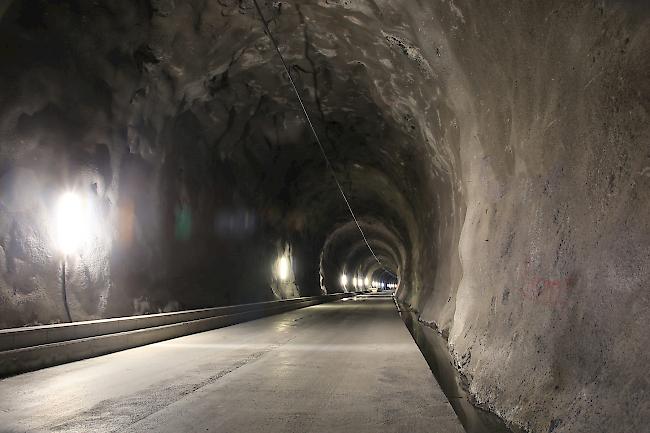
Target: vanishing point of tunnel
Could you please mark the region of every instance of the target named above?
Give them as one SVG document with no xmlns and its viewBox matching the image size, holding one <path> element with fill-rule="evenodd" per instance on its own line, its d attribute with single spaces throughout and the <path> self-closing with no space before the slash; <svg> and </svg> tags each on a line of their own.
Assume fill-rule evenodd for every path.
<svg viewBox="0 0 650 433">
<path fill-rule="evenodd" d="M 650 1 L 641 0 L 0 0 L 0 432 L 221 432 L 650 433 Z"/>
</svg>

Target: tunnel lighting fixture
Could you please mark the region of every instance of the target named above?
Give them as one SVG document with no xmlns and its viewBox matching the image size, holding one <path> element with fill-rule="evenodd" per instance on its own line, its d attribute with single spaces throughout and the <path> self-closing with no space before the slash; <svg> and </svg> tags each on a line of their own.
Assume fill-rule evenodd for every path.
<svg viewBox="0 0 650 433">
<path fill-rule="evenodd" d="M 289 259 L 285 256 L 283 256 L 279 259 L 278 264 L 278 275 L 280 279 L 280 280 L 284 281 L 288 279 L 289 273 Z"/>
<path fill-rule="evenodd" d="M 67 256 L 79 250 L 88 237 L 91 220 L 88 204 L 79 195 L 70 191 L 62 193 L 57 203 L 56 210 L 56 240 L 59 248 L 63 256 L 61 264 L 61 281 L 63 301 L 68 321 L 72 322 L 67 296 L 66 279 L 66 264 Z"/>
<path fill-rule="evenodd" d="M 357 277 L 353 277 L 353 287 L 356 288 L 357 288 L 358 284 L 358 280 Z"/>
<path fill-rule="evenodd" d="M 370 282 L 369 278 L 366 277 L 364 280 L 364 285 L 365 287 L 369 287 Z"/>
<path fill-rule="evenodd" d="M 87 206 L 79 195 L 72 192 L 65 192 L 59 199 L 56 210 L 57 240 L 59 248 L 65 256 L 73 253 L 79 249 L 85 239 L 89 225 L 89 219 Z"/>
<path fill-rule="evenodd" d="M 348 282 L 348 278 L 347 278 L 346 274 L 342 274 L 340 278 L 340 283 L 342 287 L 344 287 L 346 286 Z"/>
</svg>

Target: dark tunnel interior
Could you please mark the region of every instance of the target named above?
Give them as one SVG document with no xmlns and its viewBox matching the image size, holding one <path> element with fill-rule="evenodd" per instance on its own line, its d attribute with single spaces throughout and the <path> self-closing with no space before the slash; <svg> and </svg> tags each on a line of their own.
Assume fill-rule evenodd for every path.
<svg viewBox="0 0 650 433">
<path fill-rule="evenodd" d="M 0 328 L 65 322 L 59 284 L 61 256 L 52 223 L 60 194 L 70 190 L 81 196 L 93 218 L 79 251 L 67 256 L 70 315 L 75 321 L 353 291 L 352 280 L 398 283 L 395 298 L 445 338 L 452 357 L 477 404 L 530 431 L 548 432 L 550 418 L 573 426 L 573 431 L 642 431 L 643 416 L 629 418 L 621 429 L 617 414 L 643 412 L 648 421 L 648 405 L 650 242 L 650 78 L 650 7 L 646 1 L 429 1 L 335 0 L 261 1 L 261 6 L 293 76 L 336 175 L 381 266 L 368 249 L 309 130 L 282 65 L 250 0 L 0 0 Z"/>
</svg>

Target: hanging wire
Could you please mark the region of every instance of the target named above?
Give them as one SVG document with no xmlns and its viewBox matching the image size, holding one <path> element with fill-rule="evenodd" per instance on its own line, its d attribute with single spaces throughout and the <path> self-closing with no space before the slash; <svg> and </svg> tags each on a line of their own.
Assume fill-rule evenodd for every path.
<svg viewBox="0 0 650 433">
<path fill-rule="evenodd" d="M 387 272 L 395 277 L 398 277 L 385 267 L 370 245 L 364 232 L 360 225 L 358 220 L 348 199 L 339 181 L 317 133 L 305 106 L 285 60 L 280 50 L 277 42 L 273 36 L 269 28 L 268 23 L 264 17 L 257 0 L 252 0 L 261 20 L 266 34 L 272 42 L 290 82 L 305 117 L 307 123 L 310 128 L 321 153 L 343 199 L 367 247 L 378 264 Z"/>
</svg>

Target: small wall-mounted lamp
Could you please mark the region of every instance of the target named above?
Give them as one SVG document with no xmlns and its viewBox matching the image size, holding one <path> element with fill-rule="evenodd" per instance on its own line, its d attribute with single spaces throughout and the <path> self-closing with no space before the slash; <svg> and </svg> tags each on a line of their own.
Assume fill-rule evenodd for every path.
<svg viewBox="0 0 650 433">
<path fill-rule="evenodd" d="M 285 281 L 288 279 L 289 275 L 289 269 L 290 265 L 289 260 L 286 256 L 282 256 L 278 261 L 278 276 L 280 280 Z"/>
<path fill-rule="evenodd" d="M 69 191 L 62 194 L 58 201 L 56 209 L 56 235 L 58 247 L 63 256 L 62 261 L 62 285 L 63 299 L 68 321 L 72 322 L 67 296 L 66 281 L 66 262 L 67 256 L 77 251 L 88 236 L 89 218 L 88 206 L 78 194 Z"/>
</svg>

